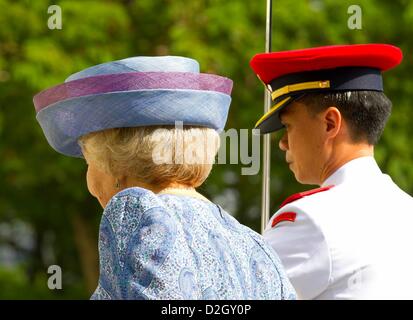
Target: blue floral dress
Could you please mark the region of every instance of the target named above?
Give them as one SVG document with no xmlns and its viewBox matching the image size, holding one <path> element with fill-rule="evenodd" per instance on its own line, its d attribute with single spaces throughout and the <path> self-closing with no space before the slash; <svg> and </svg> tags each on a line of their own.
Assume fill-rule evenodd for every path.
<svg viewBox="0 0 413 320">
<path fill-rule="evenodd" d="M 295 292 L 286 276 L 277 255 L 263 240 L 261 236 L 247 227 L 240 224 L 220 207 L 211 202 L 188 196 L 168 194 L 156 194 L 143 188 L 133 187 L 121 191 L 110 200 L 103 213 L 100 228 L 99 240 L 100 270 L 99 284 L 91 299 L 295 299 Z"/>
</svg>

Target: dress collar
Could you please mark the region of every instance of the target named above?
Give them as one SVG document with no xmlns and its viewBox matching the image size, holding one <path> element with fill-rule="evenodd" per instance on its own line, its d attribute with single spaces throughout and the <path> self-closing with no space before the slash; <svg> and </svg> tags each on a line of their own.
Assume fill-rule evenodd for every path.
<svg viewBox="0 0 413 320">
<path fill-rule="evenodd" d="M 329 177 L 324 181 L 321 187 L 332 185 L 337 185 L 341 184 L 346 181 L 351 180 L 359 180 L 364 178 L 367 176 L 375 176 L 382 174 L 382 173 L 375 160 L 373 156 L 366 156 L 351 160 L 342 166 L 337 170 Z"/>
<path fill-rule="evenodd" d="M 196 198 L 203 200 L 207 202 L 209 202 L 211 201 L 194 189 L 196 188 L 165 188 L 159 192 L 157 193 L 160 194 L 170 194 L 184 196 L 188 196 Z"/>
</svg>

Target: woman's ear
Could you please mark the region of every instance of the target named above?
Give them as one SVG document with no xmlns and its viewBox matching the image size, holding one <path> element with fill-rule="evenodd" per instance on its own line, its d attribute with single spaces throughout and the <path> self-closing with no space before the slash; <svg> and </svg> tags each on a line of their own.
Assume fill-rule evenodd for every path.
<svg viewBox="0 0 413 320">
<path fill-rule="evenodd" d="M 342 117 L 341 112 L 335 107 L 334 106 L 327 108 L 323 113 L 323 120 L 325 124 L 325 132 L 329 137 L 334 138 L 339 132 L 341 128 L 342 124 Z"/>
</svg>

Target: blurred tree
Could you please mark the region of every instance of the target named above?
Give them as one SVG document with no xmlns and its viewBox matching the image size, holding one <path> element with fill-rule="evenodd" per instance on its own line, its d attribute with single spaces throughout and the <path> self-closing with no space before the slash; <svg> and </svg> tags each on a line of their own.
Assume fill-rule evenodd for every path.
<svg viewBox="0 0 413 320">
<path fill-rule="evenodd" d="M 36 120 L 32 100 L 34 94 L 45 88 L 62 82 L 70 74 L 91 65 L 135 55 L 182 55 L 196 58 L 200 63 L 202 72 L 218 73 L 234 80 L 233 101 L 226 128 L 251 128 L 262 112 L 263 89 L 248 65 L 250 59 L 255 53 L 264 51 L 265 1 L 223 0 L 170 1 L 166 0 L 106 1 L 26 1 L 0 0 L 0 126 L 0 260 L 0 298 L 88 298 L 96 286 L 98 271 L 97 238 L 101 209 L 97 201 L 88 194 L 85 181 L 86 166 L 83 160 L 68 158 L 57 153 L 49 147 Z M 372 42 L 392 43 L 401 47 L 406 57 L 402 65 L 385 75 L 385 88 L 394 105 L 393 114 L 376 152 L 380 166 L 406 191 L 413 195 L 413 165 L 411 144 L 409 138 L 413 133 L 413 128 L 409 123 L 413 110 L 410 106 L 413 93 L 413 81 L 410 76 L 412 62 L 409 58 L 413 45 L 410 28 L 413 22 L 413 2 L 406 0 L 366 0 L 358 1 L 362 9 L 362 30 L 351 30 L 347 27 L 349 0 L 276 0 L 274 4 L 273 50 L 286 50 L 321 45 Z M 224 206 L 241 222 L 259 231 L 261 184 L 260 175 L 241 175 L 241 165 L 217 165 L 200 191 Z M 279 134 L 274 134 L 273 140 L 271 179 L 272 206 L 273 210 L 289 194 L 308 188 L 298 185 L 289 171 L 277 146 Z M 63 290 L 50 291 L 47 287 L 47 267 L 52 264 L 61 265 L 63 272 Z M 49 30 L 47 8 L 53 4 L 61 5 L 63 18 L 62 30 Z"/>
</svg>

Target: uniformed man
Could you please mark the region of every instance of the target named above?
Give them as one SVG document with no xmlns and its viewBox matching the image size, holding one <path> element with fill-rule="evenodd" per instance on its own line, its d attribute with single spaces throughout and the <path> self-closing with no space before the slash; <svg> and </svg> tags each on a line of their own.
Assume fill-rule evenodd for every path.
<svg viewBox="0 0 413 320">
<path fill-rule="evenodd" d="M 300 299 L 374 299 L 413 298 L 413 198 L 398 187 L 388 175 L 382 173 L 374 158 L 374 148 L 381 135 L 391 111 L 391 101 L 383 94 L 382 72 L 394 67 L 402 61 L 402 54 L 399 48 L 383 44 L 332 46 L 290 51 L 258 54 L 251 61 L 252 68 L 271 93 L 274 106 L 255 125 L 263 134 L 286 128 L 279 144 L 280 149 L 285 152 L 285 159 L 298 182 L 311 185 L 320 185 L 318 189 L 300 193 L 289 197 L 271 218 L 263 235 L 279 255 L 296 290 Z"/>
</svg>

